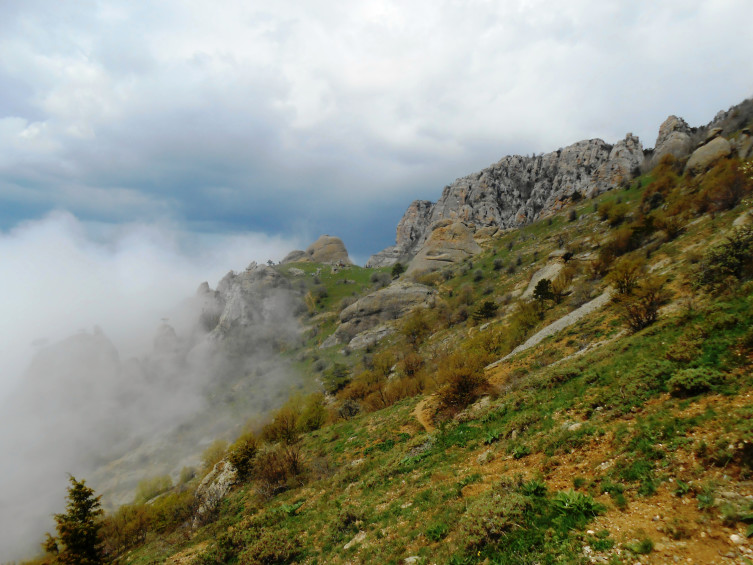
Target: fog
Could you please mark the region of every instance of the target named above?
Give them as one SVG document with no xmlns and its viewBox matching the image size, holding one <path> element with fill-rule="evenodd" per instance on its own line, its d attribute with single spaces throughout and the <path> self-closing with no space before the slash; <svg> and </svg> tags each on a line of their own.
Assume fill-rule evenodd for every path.
<svg viewBox="0 0 753 565">
<path fill-rule="evenodd" d="M 109 504 L 120 503 L 141 477 L 175 471 L 175 465 L 191 460 L 212 435 L 228 428 L 227 415 L 206 419 L 207 410 L 222 411 L 206 405 L 205 387 L 248 373 L 257 376 L 242 387 L 233 382 L 233 395 L 247 397 L 238 404 L 248 414 L 275 406 L 293 381 L 268 344 L 270 336 L 295 336 L 294 303 L 284 289 L 270 288 L 252 297 L 259 303 L 245 304 L 244 319 L 253 321 L 240 334 L 235 320 L 225 320 L 243 346 L 238 349 L 201 320 L 217 319 L 225 302 L 209 289 L 197 294 L 200 282 L 208 281 L 213 289 L 231 268 L 241 272 L 252 261 L 278 260 L 301 242 L 252 234 L 217 237 L 189 235 L 174 225 L 131 225 L 116 227 L 87 224 L 67 213 L 54 213 L 39 221 L 30 222 L 0 235 L 0 299 L 4 316 L 0 334 L 0 562 L 33 556 L 45 530 L 53 529 L 52 514 L 63 511 L 68 472 L 91 481 Z M 178 424 L 196 427 L 183 434 L 184 442 L 166 441 L 166 434 Z M 225 276 L 221 285 L 230 293 L 238 277 Z M 201 423 L 192 423 L 191 416 L 204 411 Z"/>
</svg>

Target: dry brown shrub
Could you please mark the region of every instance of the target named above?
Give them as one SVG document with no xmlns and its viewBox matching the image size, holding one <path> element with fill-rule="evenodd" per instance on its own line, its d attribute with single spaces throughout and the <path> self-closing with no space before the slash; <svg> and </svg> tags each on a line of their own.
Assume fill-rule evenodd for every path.
<svg viewBox="0 0 753 565">
<path fill-rule="evenodd" d="M 439 404 L 440 412 L 450 415 L 458 412 L 472 403 L 490 389 L 489 383 L 484 374 L 484 363 L 481 355 L 473 351 L 459 351 L 448 356 L 439 364 L 438 377 L 439 381 L 444 383 L 437 393 Z"/>
<path fill-rule="evenodd" d="M 254 464 L 254 475 L 257 480 L 257 490 L 262 496 L 269 497 L 286 489 L 293 484 L 302 482 L 301 477 L 305 469 L 302 455 L 298 446 L 290 445 L 279 445 L 257 453 Z"/>
</svg>

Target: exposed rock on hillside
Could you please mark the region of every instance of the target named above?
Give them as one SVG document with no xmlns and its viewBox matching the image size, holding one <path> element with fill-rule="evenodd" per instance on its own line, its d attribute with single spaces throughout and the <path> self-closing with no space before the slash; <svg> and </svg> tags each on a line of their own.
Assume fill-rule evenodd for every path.
<svg viewBox="0 0 753 565">
<path fill-rule="evenodd" d="M 654 149 L 654 162 L 658 163 L 661 158 L 666 155 L 671 155 L 678 159 L 683 158 L 689 153 L 692 146 L 691 129 L 683 119 L 673 115 L 671 115 L 661 124 Z"/>
<path fill-rule="evenodd" d="M 427 239 L 420 249 L 410 265 L 407 274 L 414 275 L 424 272 L 435 271 L 448 264 L 459 262 L 481 251 L 481 247 L 475 241 L 473 235 L 473 227 L 458 221 L 442 220 L 433 226 Z"/>
<path fill-rule="evenodd" d="M 693 152 L 686 165 L 686 169 L 695 173 L 699 173 L 704 171 L 715 162 L 720 159 L 729 156 L 732 151 L 732 147 L 728 140 L 723 137 L 718 137 L 718 132 L 714 132 L 717 134 Z"/>
<path fill-rule="evenodd" d="M 235 328 L 243 328 L 252 329 L 277 323 L 286 325 L 291 320 L 300 300 L 290 289 L 290 282 L 273 268 L 252 262 L 243 273 L 229 272 L 218 284 L 217 304 L 223 306 L 216 325 L 212 330 L 212 337 L 217 338 L 226 336 Z"/>
<path fill-rule="evenodd" d="M 579 142 L 554 152 L 532 157 L 508 156 L 486 169 L 459 179 L 444 189 L 441 197 L 435 205 L 427 201 L 416 201 L 411 204 L 398 225 L 396 245 L 372 256 L 366 266 L 380 266 L 411 259 L 417 254 L 432 232 L 431 227 L 441 220 L 453 220 L 480 227 L 492 226 L 502 228 L 520 226 L 561 208 L 577 193 L 582 196 L 608 189 L 632 178 L 643 160 L 643 148 L 637 137 L 628 134 L 625 139 L 612 146 L 599 139 Z"/>
<path fill-rule="evenodd" d="M 210 517 L 221 501 L 235 483 L 238 475 L 236 468 L 230 463 L 224 460 L 217 463 L 206 477 L 202 481 L 196 491 L 197 510 L 193 520 L 193 526 L 197 527 L 203 524 Z"/>
<path fill-rule="evenodd" d="M 283 264 L 303 261 L 312 262 L 334 264 L 352 264 L 345 246 L 341 239 L 337 237 L 326 235 L 322 235 L 304 251 L 296 250 L 289 253 L 282 261 Z"/>
<path fill-rule="evenodd" d="M 397 281 L 387 287 L 363 297 L 343 310 L 340 314 L 340 324 L 334 335 L 336 343 L 349 343 L 359 334 L 375 327 L 386 321 L 399 318 L 415 307 L 432 305 L 436 291 L 427 286 L 405 281 Z M 388 334 L 385 330 L 371 336 L 378 340 Z M 371 340 L 364 338 L 360 341 L 365 343 Z M 355 345 L 360 346 L 358 338 Z"/>
</svg>

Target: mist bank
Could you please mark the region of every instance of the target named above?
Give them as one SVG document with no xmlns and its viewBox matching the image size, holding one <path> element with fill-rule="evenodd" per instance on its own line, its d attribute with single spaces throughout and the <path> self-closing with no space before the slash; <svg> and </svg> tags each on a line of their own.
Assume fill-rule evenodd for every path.
<svg viewBox="0 0 753 565">
<path fill-rule="evenodd" d="M 238 272 L 226 273 L 214 290 L 201 280 L 218 280 L 219 264 L 232 254 L 280 257 L 290 250 L 288 244 L 248 235 L 223 248 L 213 244 L 185 255 L 176 234 L 146 226 L 135 226 L 108 240 L 90 236 L 79 221 L 67 214 L 57 214 L 1 237 L 0 244 L 8 257 L 3 296 L 17 307 L 7 310 L 14 322 L 5 326 L 3 361 L 6 378 L 0 411 L 0 543 L 0 561 L 28 557 L 38 550 L 44 531 L 53 529 L 52 514 L 62 511 L 68 474 L 88 479 L 110 509 L 131 500 L 134 487 L 145 477 L 166 474 L 176 477 L 182 467 L 197 465 L 199 453 L 216 437 L 231 437 L 248 418 L 263 418 L 264 413 L 280 405 L 300 383 L 296 374 L 278 355 L 279 350 L 301 338 L 296 317 L 302 307 L 300 294 L 272 269 L 253 263 Z M 210 277 L 201 277 L 199 263 L 215 252 L 205 267 Z M 12 378 L 14 368 L 27 364 L 20 377 Z"/>
</svg>

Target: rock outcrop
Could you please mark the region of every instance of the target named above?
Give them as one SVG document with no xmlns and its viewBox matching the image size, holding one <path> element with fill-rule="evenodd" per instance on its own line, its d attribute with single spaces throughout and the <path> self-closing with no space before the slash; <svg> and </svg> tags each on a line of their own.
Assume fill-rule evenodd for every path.
<svg viewBox="0 0 753 565">
<path fill-rule="evenodd" d="M 399 318 L 415 307 L 427 307 L 432 305 L 436 294 L 435 290 L 424 285 L 401 280 L 362 298 L 344 309 L 340 314 L 340 323 L 334 335 L 334 340 L 327 345 L 333 345 L 337 343 L 349 343 L 356 339 L 355 346 L 359 347 L 375 339 L 380 339 L 389 333 L 383 329 L 358 338 L 358 334 L 369 331 L 387 321 Z"/>
<path fill-rule="evenodd" d="M 654 147 L 653 162 L 658 163 L 661 158 L 666 155 L 671 155 L 678 159 L 682 159 L 688 155 L 692 147 L 691 128 L 683 119 L 673 115 L 671 115 L 661 124 L 656 142 Z"/>
<path fill-rule="evenodd" d="M 295 320 L 295 313 L 303 309 L 301 295 L 292 290 L 289 280 L 271 267 L 252 262 L 243 273 L 229 272 L 218 284 L 216 293 L 204 290 L 205 305 L 202 310 L 202 319 L 209 334 L 210 340 L 221 341 L 229 338 L 240 343 L 246 341 L 246 346 L 251 346 L 255 340 L 292 340 L 300 330 Z"/>
<path fill-rule="evenodd" d="M 236 481 L 238 476 L 237 470 L 229 461 L 222 460 L 215 465 L 212 470 L 201 482 L 196 491 L 197 509 L 193 521 L 193 525 L 195 528 L 204 524 L 212 515 L 214 511 Z"/>
<path fill-rule="evenodd" d="M 418 254 L 439 221 L 464 222 L 467 226 L 507 228 L 520 226 L 559 209 L 575 197 L 586 196 L 611 188 L 632 178 L 644 159 L 642 146 L 637 137 L 628 134 L 625 139 L 612 146 L 599 139 L 582 141 L 551 153 L 530 157 L 508 156 L 486 169 L 459 179 L 444 189 L 441 197 L 435 204 L 425 201 L 416 201 L 411 204 L 398 225 L 395 245 L 371 257 L 366 266 L 379 266 L 408 261 Z"/>
<path fill-rule="evenodd" d="M 304 251 L 298 250 L 291 251 L 282 261 L 283 264 L 297 262 L 311 262 L 348 265 L 352 264 L 345 246 L 341 239 L 337 237 L 326 235 L 321 236 Z"/>
<path fill-rule="evenodd" d="M 481 247 L 475 241 L 473 235 L 474 231 L 473 226 L 469 226 L 460 221 L 442 220 L 433 226 L 427 239 L 416 255 L 406 273 L 408 275 L 415 275 L 440 269 L 448 264 L 459 262 L 481 251 Z"/>
<path fill-rule="evenodd" d="M 732 153 L 732 147 L 729 141 L 723 137 L 718 136 L 718 133 L 700 147 L 694 151 L 687 162 L 686 169 L 694 173 L 699 173 L 704 171 L 720 159 L 727 157 Z"/>
</svg>

